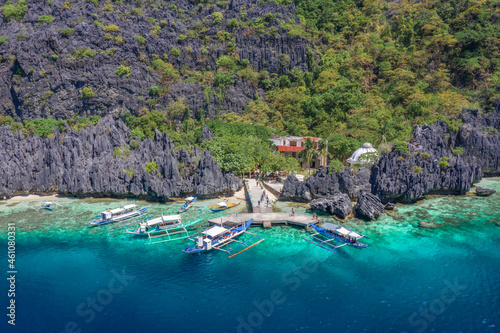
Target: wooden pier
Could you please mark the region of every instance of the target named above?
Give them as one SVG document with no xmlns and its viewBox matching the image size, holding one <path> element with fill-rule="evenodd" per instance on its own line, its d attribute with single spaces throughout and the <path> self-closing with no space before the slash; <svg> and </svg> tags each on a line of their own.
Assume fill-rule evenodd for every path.
<svg viewBox="0 0 500 333">
<path fill-rule="evenodd" d="M 209 224 L 218 224 L 222 222 L 239 222 L 246 221 L 253 219 L 251 226 L 260 226 L 268 228 L 277 225 L 286 225 L 310 228 L 309 223 L 318 224 L 318 220 L 309 215 L 295 213 L 292 217 L 290 213 L 242 213 L 240 214 L 231 214 L 209 220 Z"/>
</svg>

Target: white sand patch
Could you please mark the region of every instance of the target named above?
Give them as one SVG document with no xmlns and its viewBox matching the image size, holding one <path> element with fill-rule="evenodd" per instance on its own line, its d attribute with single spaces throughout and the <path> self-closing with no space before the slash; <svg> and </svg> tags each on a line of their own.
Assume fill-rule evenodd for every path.
<svg viewBox="0 0 500 333">
<path fill-rule="evenodd" d="M 4 201 L 7 202 L 23 201 L 38 200 L 42 200 L 44 201 L 57 198 L 60 196 L 56 194 L 52 195 L 43 195 L 27 194 L 29 195 L 24 195 L 14 196 Z"/>
</svg>

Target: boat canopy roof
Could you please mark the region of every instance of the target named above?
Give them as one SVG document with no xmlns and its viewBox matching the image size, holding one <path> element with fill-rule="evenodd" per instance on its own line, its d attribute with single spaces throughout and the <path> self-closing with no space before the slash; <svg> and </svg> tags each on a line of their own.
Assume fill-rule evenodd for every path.
<svg viewBox="0 0 500 333">
<path fill-rule="evenodd" d="M 350 231 L 347 229 L 343 227 L 341 227 L 336 230 L 339 234 L 340 234 L 345 236 L 349 234 Z"/>
<path fill-rule="evenodd" d="M 188 201 L 192 201 L 196 198 L 192 197 L 188 197 L 184 200 Z"/>
<path fill-rule="evenodd" d="M 149 220 L 146 222 L 140 224 L 145 224 L 148 226 L 156 225 L 157 224 L 163 222 L 172 221 L 176 221 L 181 220 L 181 215 L 171 215 L 167 216 L 163 216 Z"/>
<path fill-rule="evenodd" d="M 324 229 L 332 231 L 334 231 L 341 227 L 338 225 L 337 225 L 330 223 L 326 223 L 321 226 Z"/>
<path fill-rule="evenodd" d="M 343 227 L 341 227 L 335 231 L 339 232 L 338 233 L 344 236 L 347 236 L 352 237 L 357 239 L 363 237 L 363 236 L 353 231 L 347 229 Z"/>
<path fill-rule="evenodd" d="M 203 231 L 203 234 L 208 235 L 206 236 L 214 237 L 229 231 L 228 229 L 219 226 L 215 226 L 211 228 L 210 228 L 207 230 Z"/>
<path fill-rule="evenodd" d="M 112 214 L 116 214 L 135 207 L 138 205 L 133 204 L 132 205 L 128 205 L 111 210 L 110 211 Z"/>
<path fill-rule="evenodd" d="M 224 206 L 223 207 L 227 206 L 227 203 L 225 202 L 220 202 L 216 205 L 220 206 Z"/>
</svg>

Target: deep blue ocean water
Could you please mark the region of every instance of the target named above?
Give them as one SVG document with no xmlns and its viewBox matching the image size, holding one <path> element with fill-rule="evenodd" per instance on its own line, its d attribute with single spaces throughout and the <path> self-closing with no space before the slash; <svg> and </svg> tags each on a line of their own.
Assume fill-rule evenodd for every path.
<svg viewBox="0 0 500 333">
<path fill-rule="evenodd" d="M 16 327 L 7 324 L 8 284 L 4 278 L 0 284 L 1 331 L 40 332 L 395 332 L 500 332 L 500 227 L 494 224 L 500 221 L 500 193 L 486 198 L 473 196 L 429 198 L 418 204 L 397 207 L 398 211 L 374 222 L 350 221 L 346 226 L 369 236 L 367 249 L 342 248 L 336 253 L 330 253 L 305 241 L 306 231 L 294 228 L 252 229 L 266 240 L 250 250 L 230 259 L 222 251 L 191 255 L 181 252 L 186 243 L 180 241 L 150 245 L 142 239 L 132 238 L 114 225 L 88 229 L 85 223 L 102 210 L 128 203 L 123 200 L 57 198 L 62 207 L 51 212 L 30 209 L 37 202 L 3 203 L 0 207 L 0 266 L 7 277 L 7 223 L 16 222 Z M 483 180 L 482 185 L 500 191 L 500 178 Z M 418 227 L 419 221 L 435 222 L 437 229 L 423 229 Z M 164 204 L 152 204 L 151 213 L 163 212 L 169 207 Z M 292 204 L 278 203 L 282 211 L 291 211 Z M 197 217 L 194 208 L 184 217 L 187 221 Z M 212 216 L 206 211 L 203 218 Z"/>
</svg>

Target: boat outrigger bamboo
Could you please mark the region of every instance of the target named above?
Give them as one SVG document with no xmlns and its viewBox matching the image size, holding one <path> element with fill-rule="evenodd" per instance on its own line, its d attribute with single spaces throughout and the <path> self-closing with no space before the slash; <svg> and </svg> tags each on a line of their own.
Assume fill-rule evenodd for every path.
<svg viewBox="0 0 500 333">
<path fill-rule="evenodd" d="M 234 207 L 240 205 L 241 202 L 236 203 L 232 203 L 220 202 L 218 204 L 210 206 L 209 208 L 213 211 L 211 212 L 218 212 L 226 210 Z"/>
<path fill-rule="evenodd" d="M 258 244 L 264 240 L 261 236 L 247 231 L 247 230 L 253 221 L 251 218 L 248 222 L 227 222 L 214 225 L 190 237 L 186 238 L 194 242 L 193 246 L 187 245 L 183 252 L 188 253 L 194 253 L 212 250 L 213 249 L 229 253 L 229 259 L 245 251 Z M 251 235 L 251 238 L 245 241 L 234 239 L 244 233 Z M 236 246 L 230 249 L 228 245 L 232 243 L 238 243 Z M 236 252 L 239 247 L 243 247 L 243 250 Z M 255 239 L 257 241 L 250 245 Z M 194 238 L 193 236 L 200 234 Z"/>
<path fill-rule="evenodd" d="M 189 197 L 185 199 L 185 203 L 180 207 L 179 212 L 180 213 L 187 211 L 187 210 L 193 206 L 197 198 L 195 197 Z"/>
<path fill-rule="evenodd" d="M 183 224 L 181 221 L 181 215 L 175 215 L 163 216 L 156 218 L 147 220 L 139 221 L 138 229 L 132 230 L 128 230 L 125 232 L 138 236 L 147 236 L 150 238 L 155 238 L 159 235 L 169 237 L 175 234 L 184 233 L 188 233 L 187 229 L 202 221 L 202 219 L 200 219 Z M 185 238 L 185 234 L 184 236 L 176 239 Z M 174 240 L 173 238 L 168 240 Z"/>
<path fill-rule="evenodd" d="M 345 228 L 341 226 L 330 223 L 326 223 L 321 226 L 317 226 L 312 223 L 309 224 L 318 232 L 307 237 L 306 240 L 313 244 L 318 246 L 331 252 L 334 252 L 336 249 L 346 245 L 352 246 L 358 248 L 365 248 L 369 246 L 359 242 L 359 239 L 368 237 Z M 343 244 L 337 245 L 336 246 L 335 242 Z"/>
<path fill-rule="evenodd" d="M 138 205 L 132 204 L 133 205 L 128 205 L 111 210 L 109 209 L 101 213 L 101 219 L 89 222 L 89 226 L 95 226 L 129 220 L 130 219 L 141 215 L 145 213 L 145 211 L 151 206 L 147 206 L 140 209 L 134 209 Z"/>
</svg>

